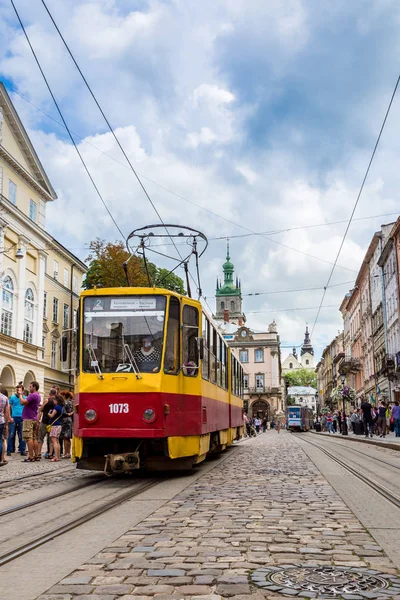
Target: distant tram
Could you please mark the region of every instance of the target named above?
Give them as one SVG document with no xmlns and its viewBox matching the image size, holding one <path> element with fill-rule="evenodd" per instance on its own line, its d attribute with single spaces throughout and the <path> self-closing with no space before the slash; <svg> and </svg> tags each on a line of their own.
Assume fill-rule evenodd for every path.
<svg viewBox="0 0 400 600">
<path fill-rule="evenodd" d="M 288 406 L 287 409 L 287 429 L 291 431 L 306 431 L 310 430 L 313 426 L 313 412 L 310 408 L 302 406 Z"/>
</svg>

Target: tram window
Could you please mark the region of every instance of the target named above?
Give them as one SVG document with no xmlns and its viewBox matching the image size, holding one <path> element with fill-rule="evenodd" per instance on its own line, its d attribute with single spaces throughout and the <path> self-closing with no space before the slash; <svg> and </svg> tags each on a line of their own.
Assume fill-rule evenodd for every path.
<svg viewBox="0 0 400 600">
<path fill-rule="evenodd" d="M 208 380 L 209 378 L 209 368 L 210 360 L 209 362 L 210 342 L 210 325 L 209 321 L 203 313 L 203 319 L 204 321 L 203 330 L 204 352 L 202 366 L 202 378 Z"/>
<path fill-rule="evenodd" d="M 216 378 L 217 360 L 216 353 L 217 335 L 216 331 L 212 325 L 210 325 L 210 382 L 214 384 L 216 383 Z"/>
<path fill-rule="evenodd" d="M 179 326 L 180 318 L 180 303 L 178 299 L 172 296 L 170 298 L 166 343 L 166 348 L 164 366 L 164 372 L 170 374 L 178 374 L 180 367 L 180 330 Z"/>
<path fill-rule="evenodd" d="M 232 353 L 231 358 L 231 390 L 232 394 L 236 394 L 236 362 L 235 358 Z"/>
<path fill-rule="evenodd" d="M 228 388 L 228 351 L 227 347 L 223 342 L 222 352 L 223 350 L 223 387 L 226 391 Z"/>
<path fill-rule="evenodd" d="M 218 386 L 221 386 L 221 339 L 217 332 L 217 336 L 216 357 L 216 382 Z"/>
<path fill-rule="evenodd" d="M 194 307 L 188 306 L 184 306 L 183 311 L 183 371 L 184 375 L 192 377 L 196 377 L 198 373 L 199 369 L 198 342 L 199 330 L 199 315 L 198 310 Z"/>
</svg>

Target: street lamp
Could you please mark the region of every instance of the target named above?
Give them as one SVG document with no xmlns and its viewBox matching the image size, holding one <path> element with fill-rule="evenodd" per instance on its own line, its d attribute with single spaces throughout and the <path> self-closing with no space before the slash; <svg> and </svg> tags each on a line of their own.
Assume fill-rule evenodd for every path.
<svg viewBox="0 0 400 600">
<path fill-rule="evenodd" d="M 345 397 L 343 393 L 346 377 L 344 373 L 341 373 L 340 376 L 342 384 L 342 390 L 343 410 L 343 415 L 342 413 L 343 419 L 342 429 L 341 431 L 342 435 L 348 435 L 347 421 L 345 407 Z"/>
</svg>

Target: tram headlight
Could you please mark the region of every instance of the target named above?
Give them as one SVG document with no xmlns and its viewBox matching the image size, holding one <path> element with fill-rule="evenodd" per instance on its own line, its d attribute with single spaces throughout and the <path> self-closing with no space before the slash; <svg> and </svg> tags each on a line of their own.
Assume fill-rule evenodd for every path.
<svg viewBox="0 0 400 600">
<path fill-rule="evenodd" d="M 154 421 L 156 417 L 156 414 L 154 410 L 150 408 L 147 408 L 143 413 L 143 419 L 145 422 L 150 423 Z"/>
<path fill-rule="evenodd" d="M 97 414 L 95 410 L 93 409 L 88 409 L 85 413 L 85 419 L 90 422 L 94 422 L 97 417 Z"/>
</svg>

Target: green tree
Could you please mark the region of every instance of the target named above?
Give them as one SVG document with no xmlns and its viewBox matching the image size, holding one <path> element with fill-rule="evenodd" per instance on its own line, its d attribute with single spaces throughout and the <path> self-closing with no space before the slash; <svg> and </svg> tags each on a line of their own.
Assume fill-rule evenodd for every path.
<svg viewBox="0 0 400 600">
<path fill-rule="evenodd" d="M 133 287 L 149 287 L 149 282 L 143 259 L 137 256 L 131 256 L 122 241 L 110 242 L 97 238 L 89 243 L 89 253 L 87 258 L 88 270 L 82 285 L 84 289 L 91 289 L 95 287 L 127 287 L 128 283 L 123 265 L 129 259 L 127 266 L 130 284 Z M 151 283 L 182 294 L 186 293 L 182 279 L 173 273 L 169 273 L 167 269 L 160 268 L 148 261 L 147 266 Z"/>
<path fill-rule="evenodd" d="M 284 377 L 286 383 L 288 387 L 297 386 L 308 386 L 312 387 L 317 388 L 317 376 L 315 372 L 304 368 L 300 368 L 287 372 Z"/>
<path fill-rule="evenodd" d="M 286 405 L 289 406 L 293 406 L 297 403 L 296 402 L 295 398 L 294 398 L 290 396 L 288 396 L 286 400 Z"/>
</svg>

